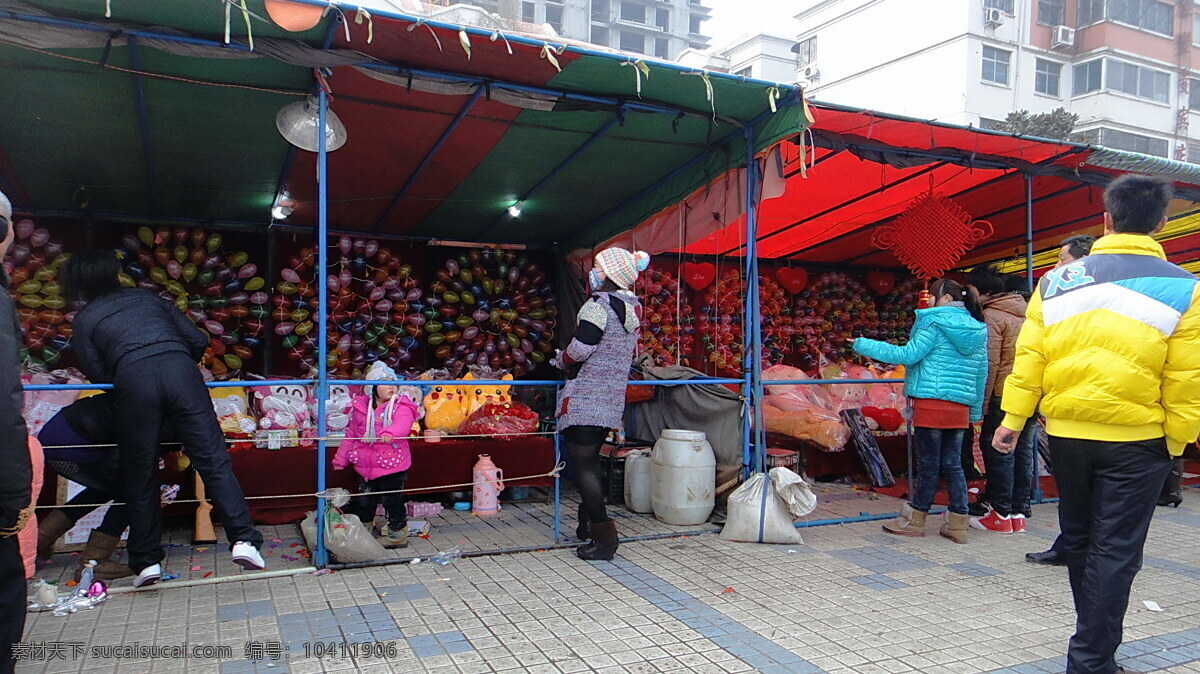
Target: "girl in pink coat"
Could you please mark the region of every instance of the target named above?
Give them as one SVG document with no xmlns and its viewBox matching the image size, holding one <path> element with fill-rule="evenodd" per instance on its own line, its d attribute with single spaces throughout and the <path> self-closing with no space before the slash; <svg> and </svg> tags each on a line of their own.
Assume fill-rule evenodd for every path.
<svg viewBox="0 0 1200 674">
<path fill-rule="evenodd" d="M 381 498 L 389 521 L 381 530 L 381 541 L 386 548 L 407 547 L 407 515 L 402 492 L 411 460 L 408 437 L 419 412 L 415 402 L 398 392 L 398 385 L 381 383 L 373 386 L 354 398 L 346 438 L 339 447 L 332 462 L 335 469 L 343 469 L 352 464 L 360 477 L 360 495 L 353 502 L 351 512 L 358 515 L 366 527 L 372 527 L 377 505 Z M 392 369 L 378 361 L 372 365 L 365 379 L 396 382 L 398 378 Z"/>
</svg>

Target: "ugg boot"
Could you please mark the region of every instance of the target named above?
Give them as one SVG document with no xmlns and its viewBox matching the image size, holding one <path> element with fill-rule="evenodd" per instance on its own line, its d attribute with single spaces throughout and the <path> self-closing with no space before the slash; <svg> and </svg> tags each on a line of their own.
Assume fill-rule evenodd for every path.
<svg viewBox="0 0 1200 674">
<path fill-rule="evenodd" d="M 963 544 L 968 543 L 968 535 L 970 519 L 969 514 L 962 514 L 947 512 L 945 516 L 946 520 L 941 529 L 940 534 L 956 543 Z"/>
<path fill-rule="evenodd" d="M 93 571 L 95 579 L 109 581 L 134 575 L 132 569 L 127 565 L 111 559 L 116 550 L 120 539 L 93 529 L 83 550 L 79 555 L 78 564 L 74 577 L 77 582 L 81 579 L 82 571 L 88 560 L 96 560 L 97 564 Z"/>
<path fill-rule="evenodd" d="M 591 542 L 576 549 L 576 554 L 580 559 L 610 561 L 612 560 L 619 545 L 619 541 L 615 524 L 611 519 L 590 524 L 592 538 Z"/>
<path fill-rule="evenodd" d="M 54 545 L 64 534 L 72 528 L 74 522 L 61 511 L 56 509 L 52 511 L 44 518 L 39 518 L 38 525 L 38 540 L 36 554 L 38 560 L 47 561 L 52 558 Z"/>
<path fill-rule="evenodd" d="M 927 513 L 914 509 L 909 503 L 905 503 L 896 519 L 886 523 L 882 527 L 885 532 L 896 535 L 916 537 L 924 537 Z"/>
<path fill-rule="evenodd" d="M 576 531 L 576 538 L 581 541 L 587 541 L 591 539 L 590 525 L 590 521 L 582 503 L 578 510 L 578 525 Z"/>
</svg>

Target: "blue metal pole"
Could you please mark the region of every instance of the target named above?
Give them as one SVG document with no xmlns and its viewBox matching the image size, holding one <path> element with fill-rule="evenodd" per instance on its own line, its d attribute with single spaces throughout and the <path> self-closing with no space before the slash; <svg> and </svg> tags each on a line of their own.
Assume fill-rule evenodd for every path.
<svg viewBox="0 0 1200 674">
<path fill-rule="evenodd" d="M 762 326 L 759 287 L 759 266 L 757 246 L 757 221 L 758 209 L 757 198 L 759 181 L 757 160 L 755 154 L 755 136 L 753 127 L 747 127 L 745 131 L 747 171 L 746 184 L 746 253 L 750 269 L 749 284 L 751 289 L 748 299 L 746 317 L 742 325 L 749 325 L 750 339 L 750 382 L 754 429 L 754 454 L 757 471 L 765 470 L 765 453 L 766 433 L 764 415 L 761 403 L 763 394 L 762 371 Z"/>
<path fill-rule="evenodd" d="M 485 87 L 479 86 L 470 97 L 441 135 L 415 168 L 371 229 L 372 233 L 378 231 L 390 216 L 396 207 L 426 168 L 432 159 L 457 128 L 485 91 Z"/>
<path fill-rule="evenodd" d="M 556 427 L 553 437 L 553 443 L 556 469 L 554 479 L 554 500 L 553 507 L 554 515 L 553 538 L 553 543 L 558 544 L 561 540 L 560 535 L 560 521 L 561 515 L 560 511 L 561 477 L 558 473 L 557 467 L 560 465 L 561 459 L 560 435 Z"/>
<path fill-rule="evenodd" d="M 602 137 L 623 119 L 623 111 L 619 108 L 617 113 L 569 155 L 558 164 L 546 175 L 519 197 L 517 201 L 522 202 L 528 199 L 539 190 L 593 144 Z M 475 238 L 482 237 L 504 218 L 506 211 L 501 211 L 483 228 L 475 234 Z"/>
<path fill-rule="evenodd" d="M 1026 226 L 1025 237 L 1025 258 L 1028 289 L 1031 293 L 1035 290 L 1034 268 L 1033 204 L 1034 205 L 1032 177 L 1029 173 L 1024 174 L 1025 196 Z M 1039 460 L 1040 454 L 1037 449 L 1038 437 L 1035 417 L 1027 420 L 1026 424 L 1034 424 L 1033 435 L 1033 462 L 1032 489 L 1032 501 L 1041 502 L 1044 495 L 1040 486 L 1039 467 Z"/>
<path fill-rule="evenodd" d="M 317 491 L 322 494 L 326 488 L 326 417 L 325 410 L 329 387 L 326 362 L 327 352 L 327 285 L 324 278 L 328 268 L 327 215 L 328 204 L 327 145 L 326 123 L 328 100 L 326 91 L 322 88 L 318 93 L 318 145 L 317 168 L 318 190 L 318 217 L 316 238 L 317 260 L 316 282 L 318 289 L 317 324 L 318 328 L 317 385 Z M 328 563 L 328 555 L 324 540 L 326 499 L 318 495 L 316 513 L 317 547 L 314 557 L 314 564 L 319 568 L 324 568 Z"/>
<path fill-rule="evenodd" d="M 158 205 L 157 178 L 153 155 L 153 148 L 150 134 L 143 79 L 141 73 L 140 52 L 136 37 L 128 37 L 131 70 L 135 70 L 134 79 L 135 95 L 142 147 L 147 189 L 151 213 L 158 214 Z"/>
</svg>

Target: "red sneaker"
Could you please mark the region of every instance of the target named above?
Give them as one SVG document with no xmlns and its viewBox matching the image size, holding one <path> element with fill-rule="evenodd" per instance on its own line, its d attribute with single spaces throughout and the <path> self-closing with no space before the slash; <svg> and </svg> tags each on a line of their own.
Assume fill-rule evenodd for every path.
<svg viewBox="0 0 1200 674">
<path fill-rule="evenodd" d="M 994 510 L 990 510 L 985 517 L 970 518 L 970 526 L 977 529 L 995 532 L 1005 534 L 1009 534 L 1013 533 L 1013 526 L 1011 518 L 1007 516 L 1001 516 Z"/>
<path fill-rule="evenodd" d="M 1026 529 L 1025 522 L 1026 518 L 1024 514 L 1012 514 L 1010 518 L 1013 533 L 1025 533 Z"/>
</svg>

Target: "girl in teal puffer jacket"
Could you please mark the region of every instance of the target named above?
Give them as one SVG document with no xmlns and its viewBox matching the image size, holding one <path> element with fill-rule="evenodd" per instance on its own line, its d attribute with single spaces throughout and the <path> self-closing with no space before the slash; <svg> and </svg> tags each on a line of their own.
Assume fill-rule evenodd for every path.
<svg viewBox="0 0 1200 674">
<path fill-rule="evenodd" d="M 930 292 L 936 301 L 933 308 L 919 310 L 907 345 L 897 346 L 870 339 L 857 339 L 852 346 L 856 352 L 869 358 L 907 367 L 905 393 L 911 399 L 914 439 L 919 465 L 917 483 L 897 519 L 882 526 L 885 532 L 899 535 L 924 536 L 924 525 L 941 477 L 946 479 L 950 499 L 949 510 L 940 534 L 958 543 L 966 543 L 969 523 L 966 482 L 961 461 L 961 449 L 965 432 L 969 425 L 980 422 L 987 374 L 986 328 L 978 296 L 975 291 L 949 279 L 941 279 L 931 284 Z"/>
</svg>

